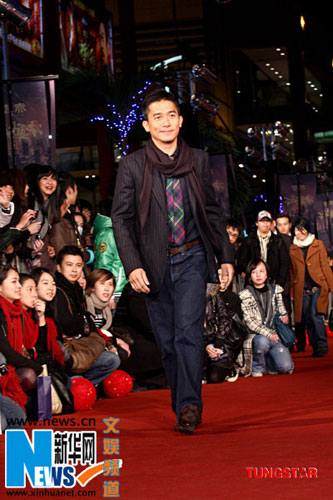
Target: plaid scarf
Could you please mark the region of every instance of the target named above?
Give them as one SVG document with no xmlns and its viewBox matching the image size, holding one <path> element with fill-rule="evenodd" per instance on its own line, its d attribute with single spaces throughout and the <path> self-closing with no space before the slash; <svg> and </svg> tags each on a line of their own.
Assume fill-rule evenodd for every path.
<svg viewBox="0 0 333 500">
<path fill-rule="evenodd" d="M 167 177 L 177 177 L 188 176 L 189 183 L 196 198 L 198 206 L 198 212 L 202 223 L 215 250 L 219 253 L 219 248 L 217 242 L 206 213 L 204 188 L 201 180 L 194 167 L 194 162 L 193 153 L 191 149 L 183 139 L 178 137 L 178 142 L 179 154 L 174 160 L 158 148 L 150 138 L 145 147 L 145 156 L 144 175 L 142 189 L 140 195 L 140 220 L 142 232 L 144 230 L 148 215 L 151 195 L 153 170 L 155 168 L 161 173 Z"/>
</svg>

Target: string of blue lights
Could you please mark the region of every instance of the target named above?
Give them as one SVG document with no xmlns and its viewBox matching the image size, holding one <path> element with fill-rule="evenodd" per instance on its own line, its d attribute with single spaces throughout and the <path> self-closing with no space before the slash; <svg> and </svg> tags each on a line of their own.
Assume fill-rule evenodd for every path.
<svg viewBox="0 0 333 500">
<path fill-rule="evenodd" d="M 143 88 L 137 91 L 131 98 L 128 105 L 126 107 L 127 109 L 119 111 L 115 104 L 107 104 L 107 108 L 103 114 L 100 114 L 90 119 L 91 122 L 100 121 L 105 121 L 107 127 L 111 130 L 117 131 L 119 135 L 119 139 L 116 145 L 122 155 L 126 157 L 129 147 L 127 140 L 128 133 L 136 122 L 143 119 L 143 115 L 140 111 L 141 105 L 144 95 L 144 93 L 152 83 L 147 80 Z"/>
</svg>

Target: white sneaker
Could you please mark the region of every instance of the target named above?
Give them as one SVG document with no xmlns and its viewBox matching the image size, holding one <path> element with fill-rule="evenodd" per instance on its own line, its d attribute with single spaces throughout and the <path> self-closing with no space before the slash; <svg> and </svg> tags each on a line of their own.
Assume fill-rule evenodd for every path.
<svg viewBox="0 0 333 500">
<path fill-rule="evenodd" d="M 261 372 L 255 371 L 251 373 L 252 377 L 262 377 L 263 375 L 263 373 Z"/>
<path fill-rule="evenodd" d="M 226 377 L 225 380 L 228 382 L 235 382 L 238 378 L 239 374 L 237 372 L 233 372 L 232 375 Z"/>
</svg>

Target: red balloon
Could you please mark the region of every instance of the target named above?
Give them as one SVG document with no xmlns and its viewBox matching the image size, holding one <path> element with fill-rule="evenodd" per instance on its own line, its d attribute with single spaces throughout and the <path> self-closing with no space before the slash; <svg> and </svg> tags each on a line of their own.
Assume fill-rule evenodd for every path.
<svg viewBox="0 0 333 500">
<path fill-rule="evenodd" d="M 116 370 L 105 378 L 103 382 L 103 388 L 106 395 L 112 398 L 119 397 L 123 397 L 132 390 L 133 384 L 133 379 L 129 374 L 122 370 Z"/>
<path fill-rule="evenodd" d="M 95 387 L 88 379 L 81 377 L 73 378 L 72 382 L 71 391 L 73 395 L 74 399 L 74 409 L 77 411 L 89 409 L 94 405 L 97 396 Z"/>
</svg>

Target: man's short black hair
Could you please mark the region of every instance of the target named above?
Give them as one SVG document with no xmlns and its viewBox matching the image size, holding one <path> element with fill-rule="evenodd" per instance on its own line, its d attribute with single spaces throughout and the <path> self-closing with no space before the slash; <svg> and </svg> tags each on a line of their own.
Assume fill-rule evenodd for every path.
<svg viewBox="0 0 333 500">
<path fill-rule="evenodd" d="M 291 217 L 287 214 L 283 213 L 279 213 L 276 217 L 276 222 L 279 219 L 283 218 L 287 218 L 290 224 L 291 223 L 292 223 Z"/>
<path fill-rule="evenodd" d="M 57 259 L 57 264 L 60 266 L 65 256 L 68 255 L 80 256 L 81 258 L 84 263 L 84 259 L 83 254 L 79 247 L 78 247 L 74 245 L 67 245 L 62 248 L 58 254 Z"/>
<path fill-rule="evenodd" d="M 147 120 L 148 113 L 149 107 L 153 102 L 159 102 L 163 100 L 165 100 L 170 101 L 174 103 L 178 111 L 179 114 L 180 112 L 180 108 L 176 97 L 172 94 L 163 89 L 158 89 L 146 95 L 142 102 L 141 109 L 144 116 L 144 119 Z"/>
<path fill-rule="evenodd" d="M 225 225 L 226 229 L 228 227 L 234 228 L 232 229 L 237 229 L 239 232 L 240 234 L 241 230 L 241 226 L 237 220 L 230 218 L 226 220 Z"/>
</svg>

